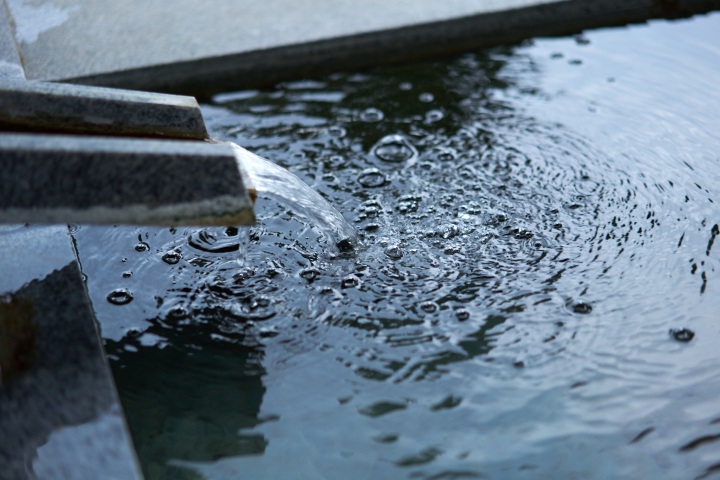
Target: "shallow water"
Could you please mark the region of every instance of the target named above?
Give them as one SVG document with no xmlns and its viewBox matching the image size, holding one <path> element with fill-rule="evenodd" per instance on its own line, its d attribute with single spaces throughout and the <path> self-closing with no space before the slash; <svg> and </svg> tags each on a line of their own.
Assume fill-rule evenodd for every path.
<svg viewBox="0 0 720 480">
<path fill-rule="evenodd" d="M 262 479 L 533 478 L 634 479 L 720 478 L 720 359 L 718 355 L 720 303 L 718 224 L 720 220 L 720 92 L 720 14 L 687 20 L 588 32 L 580 38 L 540 39 L 522 46 L 491 49 L 447 61 L 283 84 L 271 90 L 221 94 L 202 108 L 213 136 L 237 143 L 288 168 L 330 201 L 358 229 L 359 244 L 353 255 L 335 256 L 322 233 L 291 207 L 260 199 L 257 225 L 246 235 L 236 229 L 82 228 L 75 234 L 82 264 L 141 461 L 148 478 Z M 121 288 L 132 300 L 115 306 L 106 297 Z M 237 264 L 239 244 L 247 244 L 242 267 Z"/>
</svg>

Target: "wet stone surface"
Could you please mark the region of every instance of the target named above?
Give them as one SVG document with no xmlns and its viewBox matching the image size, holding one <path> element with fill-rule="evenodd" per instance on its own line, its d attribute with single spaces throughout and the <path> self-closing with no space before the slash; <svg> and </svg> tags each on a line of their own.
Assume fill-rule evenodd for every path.
<svg viewBox="0 0 720 480">
<path fill-rule="evenodd" d="M 719 370 L 716 319 L 720 307 L 717 234 L 720 175 L 717 166 L 718 83 L 716 43 L 720 17 L 713 15 L 688 21 L 587 33 L 583 38 L 552 39 L 465 55 L 446 61 L 372 72 L 340 74 L 221 96 L 202 107 L 212 134 L 235 142 L 285 166 L 329 200 L 357 230 L 357 244 L 340 254 L 336 238 L 302 207 L 259 196 L 258 225 L 247 231 L 212 229 L 80 228 L 74 235 L 147 477 L 230 478 L 238 472 L 251 478 L 570 478 L 710 478 L 717 471 Z M 133 302 L 112 306 L 104 297 L 119 287 L 133 291 Z M 365 171 L 383 175 L 384 182 L 359 183 Z M 668 331 L 683 328 L 695 335 L 684 342 Z M 168 250 L 180 253 L 177 264 L 162 261 Z M 382 118 L 367 122 L 369 108 L 383 112 Z M 428 123 L 429 111 L 441 111 L 443 117 Z M 135 251 L 138 240 L 148 244 L 147 251 Z"/>
</svg>

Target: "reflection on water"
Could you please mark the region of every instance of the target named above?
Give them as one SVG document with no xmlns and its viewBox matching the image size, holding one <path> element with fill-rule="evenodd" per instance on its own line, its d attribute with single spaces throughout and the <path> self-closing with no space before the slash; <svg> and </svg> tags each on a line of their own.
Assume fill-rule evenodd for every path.
<svg viewBox="0 0 720 480">
<path fill-rule="evenodd" d="M 86 228 L 76 233 L 81 259 L 142 460 L 151 478 L 262 478 L 659 478 L 711 478 L 718 473 L 720 365 L 717 358 L 718 250 L 720 163 L 717 50 L 720 15 L 591 33 L 577 39 L 537 40 L 534 44 L 470 54 L 448 61 L 279 85 L 273 90 L 220 96 L 203 110 L 214 136 L 236 142 L 287 167 L 332 203 L 358 230 L 359 246 L 350 256 L 332 256 L 324 236 L 292 208 L 269 200 L 258 203 L 259 224 L 251 229 L 243 267 L 236 263 L 237 230 Z M 106 296 L 124 288 L 134 299 L 124 305 L 110 304 Z M 175 264 L 161 260 L 174 251 Z"/>
</svg>

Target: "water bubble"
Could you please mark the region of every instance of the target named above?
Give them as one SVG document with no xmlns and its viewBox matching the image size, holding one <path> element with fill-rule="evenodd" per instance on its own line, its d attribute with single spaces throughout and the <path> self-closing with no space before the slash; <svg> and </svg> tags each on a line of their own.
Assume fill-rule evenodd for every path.
<svg viewBox="0 0 720 480">
<path fill-rule="evenodd" d="M 132 338 L 136 338 L 140 337 L 143 333 L 143 331 L 138 328 L 132 327 L 127 330 L 126 333 L 127 336 Z"/>
<path fill-rule="evenodd" d="M 455 310 L 455 315 L 458 320 L 462 322 L 468 320 L 470 317 L 470 313 L 467 309 L 463 308 L 460 308 Z"/>
<path fill-rule="evenodd" d="M 426 111 L 425 118 L 425 122 L 428 123 L 434 123 L 443 119 L 445 115 L 442 111 L 437 109 L 434 109 L 427 112 Z"/>
<path fill-rule="evenodd" d="M 571 65 L 575 66 L 582 65 L 582 63 L 583 63 L 581 59 L 572 59 L 568 61 L 568 64 Z"/>
<path fill-rule="evenodd" d="M 412 83 L 408 82 L 403 82 L 399 84 L 399 89 L 403 91 L 408 91 L 412 89 L 413 87 Z"/>
<path fill-rule="evenodd" d="M 308 268 L 303 270 L 300 274 L 300 276 L 306 280 L 311 283 L 320 275 L 320 271 L 316 269 L 312 268 Z"/>
<path fill-rule="evenodd" d="M 691 330 L 686 328 L 672 328 L 669 332 L 672 337 L 676 340 L 680 342 L 687 342 L 691 341 L 694 337 L 695 333 Z"/>
<path fill-rule="evenodd" d="M 139 242 L 134 247 L 137 252 L 143 252 L 148 251 L 150 247 L 149 246 L 146 242 Z"/>
<path fill-rule="evenodd" d="M 403 213 L 403 214 L 415 212 L 418 210 L 421 198 L 416 196 L 403 196 L 398 199 L 398 203 L 396 209 L 399 213 Z"/>
<path fill-rule="evenodd" d="M 377 122 L 381 121 L 384 117 L 384 113 L 380 110 L 376 108 L 370 107 L 363 111 L 360 115 L 361 120 L 367 122 Z"/>
<path fill-rule="evenodd" d="M 588 314 L 592 312 L 592 306 L 589 304 L 582 302 L 581 302 L 574 304 L 572 307 L 573 312 L 579 314 Z"/>
<path fill-rule="evenodd" d="M 336 246 L 341 253 L 349 253 L 355 251 L 355 241 L 349 238 L 345 238 L 337 242 Z"/>
<path fill-rule="evenodd" d="M 428 92 L 422 92 L 418 97 L 419 101 L 423 102 L 424 103 L 428 103 L 433 102 L 435 98 L 433 94 Z"/>
<path fill-rule="evenodd" d="M 327 131 L 330 136 L 338 138 L 341 138 L 346 136 L 347 132 L 345 128 L 338 126 L 330 126 Z"/>
<path fill-rule="evenodd" d="M 177 251 L 171 251 L 167 252 L 162 256 L 162 260 L 166 263 L 172 265 L 176 264 L 182 259 L 182 255 Z"/>
<path fill-rule="evenodd" d="M 380 160 L 393 163 L 398 163 L 410 160 L 416 157 L 418 152 L 415 148 L 405 137 L 395 134 L 384 136 L 373 148 L 373 152 Z"/>
<path fill-rule="evenodd" d="M 353 288 L 358 286 L 360 282 L 358 277 L 354 275 L 349 275 L 343 279 L 341 284 L 342 288 Z"/>
<path fill-rule="evenodd" d="M 577 34 L 574 38 L 577 45 L 579 45 L 583 46 L 588 45 L 591 43 L 589 39 L 589 38 L 582 34 Z"/>
<path fill-rule="evenodd" d="M 128 278 L 132 277 L 133 273 L 132 271 L 126 271 L 122 273 L 122 277 L 124 278 Z"/>
<path fill-rule="evenodd" d="M 439 308 L 438 304 L 432 301 L 423 301 L 425 302 L 421 302 L 419 306 L 422 311 L 426 313 L 432 313 L 436 312 Z"/>
<path fill-rule="evenodd" d="M 376 168 L 368 168 L 363 171 L 358 178 L 358 182 L 364 187 L 369 188 L 375 188 L 380 187 L 386 184 L 387 182 L 385 175 Z"/>
<path fill-rule="evenodd" d="M 403 252 L 401 248 L 398 246 L 388 246 L 384 251 L 385 255 L 389 258 L 394 260 L 398 260 L 403 257 Z"/>
<path fill-rule="evenodd" d="M 120 288 L 112 291 L 107 296 L 107 301 L 115 305 L 124 305 L 129 303 L 133 300 L 133 296 L 131 292 L 124 288 Z"/>
</svg>

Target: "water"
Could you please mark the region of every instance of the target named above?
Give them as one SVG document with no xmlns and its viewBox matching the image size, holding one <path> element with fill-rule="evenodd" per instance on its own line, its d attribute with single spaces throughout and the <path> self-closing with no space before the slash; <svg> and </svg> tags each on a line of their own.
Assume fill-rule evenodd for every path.
<svg viewBox="0 0 720 480">
<path fill-rule="evenodd" d="M 533 478 L 634 479 L 718 478 L 720 474 L 720 362 L 717 358 L 719 294 L 717 231 L 720 218 L 719 60 L 720 14 L 690 20 L 587 32 L 579 38 L 550 39 L 463 55 L 452 60 L 282 84 L 271 90 L 222 95 L 202 108 L 213 136 L 237 143 L 288 168 L 337 208 L 358 232 L 356 248 L 341 255 L 317 220 L 271 198 L 258 202 L 259 224 L 250 230 L 243 266 L 238 266 L 238 229 L 82 228 L 75 233 L 83 269 L 143 466 L 149 479 L 319 478 Z M 105 298 L 119 289 L 132 294 L 132 302 L 116 306 Z M 178 263 L 162 261 L 167 252 L 176 252 Z"/>
</svg>

